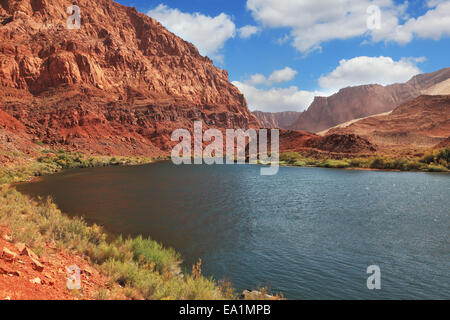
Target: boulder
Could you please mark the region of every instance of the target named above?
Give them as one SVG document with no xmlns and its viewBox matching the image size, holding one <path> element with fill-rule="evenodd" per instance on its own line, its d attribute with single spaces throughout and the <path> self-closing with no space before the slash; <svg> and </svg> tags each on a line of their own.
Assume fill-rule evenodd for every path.
<svg viewBox="0 0 450 320">
<path fill-rule="evenodd" d="M 91 267 L 87 266 L 82 269 L 82 274 L 86 275 L 87 276 L 91 276 L 93 273 L 93 269 Z"/>
<path fill-rule="evenodd" d="M 5 234 L 4 236 L 3 234 L 3 239 L 9 242 L 12 242 L 13 241 L 12 236 Z"/>
<path fill-rule="evenodd" d="M 242 294 L 241 295 L 241 299 L 246 300 L 278 300 L 280 299 L 276 296 L 273 296 L 268 294 L 262 293 L 264 292 L 253 290 L 255 291 L 244 290 Z"/>
<path fill-rule="evenodd" d="M 33 269 L 39 272 L 42 272 L 44 270 L 44 266 L 38 261 L 32 258 L 31 261 L 32 259 L 32 265 Z"/>
<path fill-rule="evenodd" d="M 38 260 L 39 260 L 39 257 L 29 248 L 27 246 L 21 254 L 24 255 L 26 255 L 33 259 Z"/>
<path fill-rule="evenodd" d="M 16 260 L 17 256 L 17 254 L 13 252 L 6 248 L 4 248 L 2 252 L 2 259 L 3 259 L 8 262 L 12 262 Z"/>
</svg>

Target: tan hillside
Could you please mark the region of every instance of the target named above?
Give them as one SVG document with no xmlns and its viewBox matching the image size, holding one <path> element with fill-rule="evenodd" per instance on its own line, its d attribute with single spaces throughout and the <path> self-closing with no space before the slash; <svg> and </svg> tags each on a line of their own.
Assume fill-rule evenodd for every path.
<svg viewBox="0 0 450 320">
<path fill-rule="evenodd" d="M 385 115 L 379 115 L 363 119 L 353 123 L 345 127 L 337 127 L 330 130 L 328 134 L 355 134 L 367 139 L 374 144 L 385 149 L 388 148 L 394 149 L 411 148 L 428 148 L 436 145 L 450 136 L 450 95 L 445 96 L 421 96 L 403 104 L 390 113 Z"/>
<path fill-rule="evenodd" d="M 319 132 L 343 123 L 353 120 L 391 111 L 399 105 L 417 97 L 426 90 L 450 78 L 450 68 L 446 68 L 432 73 L 418 75 L 414 77 L 406 83 L 386 86 L 376 85 L 368 85 L 345 88 L 330 97 L 316 97 L 314 101 L 306 112 L 300 115 L 298 120 L 289 128 L 295 130 L 304 130 L 312 132 Z"/>
</svg>

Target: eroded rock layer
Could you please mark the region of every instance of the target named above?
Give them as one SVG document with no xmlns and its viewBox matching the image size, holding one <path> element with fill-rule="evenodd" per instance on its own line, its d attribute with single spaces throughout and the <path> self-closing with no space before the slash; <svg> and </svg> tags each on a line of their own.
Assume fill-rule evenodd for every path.
<svg viewBox="0 0 450 320">
<path fill-rule="evenodd" d="M 58 147 L 102 154 L 144 155 L 155 154 L 166 151 L 170 148 L 170 134 L 176 128 L 191 128 L 194 120 L 203 120 L 206 127 L 231 128 L 259 127 L 258 121 L 248 109 L 243 95 L 229 81 L 227 72 L 215 67 L 209 58 L 201 56 L 194 46 L 171 33 L 155 20 L 131 8 L 120 5 L 110 0 L 87 1 L 81 0 L 76 2 L 81 12 L 81 29 L 67 29 L 68 9 L 73 3 L 65 0 L 0 0 L 0 110 L 15 119 L 22 125 L 16 125 L 16 131 L 50 147 Z"/>
</svg>

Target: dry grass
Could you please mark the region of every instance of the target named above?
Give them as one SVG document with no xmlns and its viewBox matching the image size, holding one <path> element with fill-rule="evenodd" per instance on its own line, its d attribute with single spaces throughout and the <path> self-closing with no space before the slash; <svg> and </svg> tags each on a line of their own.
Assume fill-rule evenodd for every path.
<svg viewBox="0 0 450 320">
<path fill-rule="evenodd" d="M 202 275 L 200 265 L 195 266 L 192 273 L 179 273 L 180 255 L 173 250 L 165 248 L 160 244 L 150 239 L 145 239 L 141 237 L 125 239 L 121 237 L 108 241 L 106 236 L 101 227 L 94 225 L 89 225 L 80 218 L 70 218 L 63 214 L 51 200 L 33 200 L 8 186 L 2 186 L 0 190 L 0 224 L 9 226 L 13 237 L 15 241 L 23 242 L 35 249 L 38 254 L 42 253 L 45 244 L 50 243 L 69 251 L 73 250 L 87 259 L 104 274 L 109 276 L 111 280 L 120 284 L 128 297 L 135 299 L 173 299 L 180 300 L 189 299 L 212 300 L 236 298 L 235 292 L 226 286 L 221 286 L 217 282 Z M 99 291 L 99 298 L 109 298 L 104 291 Z"/>
<path fill-rule="evenodd" d="M 145 239 L 141 237 L 124 239 L 120 236 L 111 240 L 98 225 L 88 225 L 82 218 L 70 218 L 61 212 L 50 199 L 42 199 L 34 200 L 16 191 L 10 184 L 15 182 L 26 181 L 35 177 L 60 171 L 67 168 L 81 168 L 112 165 L 131 165 L 151 162 L 155 159 L 115 157 L 86 157 L 81 154 L 62 151 L 54 152 L 47 151 L 35 162 L 27 166 L 0 170 L 0 224 L 9 226 L 15 241 L 24 242 L 38 253 L 42 253 L 47 242 L 56 246 L 82 255 L 114 282 L 119 283 L 128 297 L 135 299 L 174 299 L 178 300 L 191 299 L 208 300 L 235 299 L 237 296 L 231 286 L 219 283 L 202 275 L 200 265 L 193 269 L 193 273 L 180 273 L 181 256 L 172 249 L 165 248 L 160 244 L 150 239 Z M 105 290 L 99 290 L 98 299 L 112 299 L 116 296 L 124 296 Z"/>
</svg>

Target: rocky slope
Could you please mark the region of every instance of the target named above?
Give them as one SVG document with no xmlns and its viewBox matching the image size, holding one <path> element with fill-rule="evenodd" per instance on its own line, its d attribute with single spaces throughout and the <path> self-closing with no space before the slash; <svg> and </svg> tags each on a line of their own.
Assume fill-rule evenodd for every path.
<svg viewBox="0 0 450 320">
<path fill-rule="evenodd" d="M 262 128 L 275 129 L 286 129 L 292 125 L 298 118 L 302 114 L 299 112 L 292 111 L 273 113 L 257 111 L 253 111 L 253 113 L 259 121 Z"/>
<path fill-rule="evenodd" d="M 243 95 L 229 81 L 227 72 L 216 68 L 209 58 L 201 56 L 194 46 L 171 33 L 155 20 L 131 8 L 120 5 L 110 0 L 100 0 L 95 2 L 84 0 L 77 1 L 82 17 L 80 29 L 68 29 L 66 21 L 69 16 L 66 11 L 73 1 L 61 0 L 0 0 L 0 87 L 2 91 L 0 98 L 0 136 L 6 137 L 6 127 L 15 126 L 13 133 L 18 136 L 5 138 L 8 143 L 17 147 L 14 141 L 27 138 L 46 147 L 73 149 L 91 153 L 127 155 L 155 155 L 170 149 L 170 133 L 177 128 L 191 128 L 193 120 L 204 120 L 205 126 L 221 128 L 238 128 L 259 127 L 258 121 L 248 109 Z"/>
<path fill-rule="evenodd" d="M 308 141 L 307 146 L 315 148 L 323 151 L 327 151 L 337 153 L 360 154 L 368 154 L 377 151 L 376 147 L 372 143 L 366 139 L 354 134 L 329 134 L 331 135 Z"/>
<path fill-rule="evenodd" d="M 340 127 L 331 129 L 327 134 L 356 134 L 366 139 L 372 143 L 383 149 L 401 150 L 407 148 L 430 148 L 440 143 L 450 136 L 450 96 L 426 96 L 424 95 L 402 104 L 389 114 L 369 117 L 353 123 L 346 127 Z"/>
<path fill-rule="evenodd" d="M 450 78 L 450 68 L 446 68 L 433 73 L 417 75 L 405 84 L 395 84 L 387 86 L 375 85 L 368 85 L 346 88 L 329 97 L 316 97 L 314 101 L 306 112 L 304 112 L 290 128 L 294 130 L 304 130 L 314 132 L 318 132 L 348 121 L 390 111 L 399 105 L 407 101 L 415 98 L 429 90 L 435 94 L 440 94 L 447 86 L 443 82 Z"/>
<path fill-rule="evenodd" d="M 13 241 L 10 230 L 4 226 L 0 226 L 0 300 L 93 300 L 98 299 L 98 293 L 102 290 L 107 290 L 110 285 L 110 280 L 95 269 L 91 267 L 87 261 L 77 254 L 73 252 L 64 252 L 48 242 L 44 247 L 45 256 L 39 257 L 29 248 L 25 244 Z M 79 296 L 67 289 L 67 268 L 74 265 L 80 266 L 81 272 L 81 277 L 83 289 Z M 126 298 L 122 293 L 117 299 L 124 299 Z"/>
<path fill-rule="evenodd" d="M 353 157 L 357 155 L 372 155 L 377 151 L 376 147 L 366 139 L 354 134 L 340 133 L 321 136 L 304 131 L 280 130 L 280 152 L 299 152 L 306 155 L 322 158 L 332 158 Z"/>
<path fill-rule="evenodd" d="M 443 148 L 450 147 L 450 135 L 448 138 L 442 141 L 436 146 L 435 145 L 435 149 L 439 149 Z"/>
</svg>

